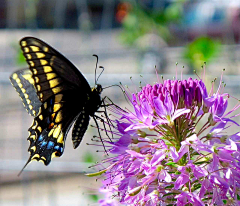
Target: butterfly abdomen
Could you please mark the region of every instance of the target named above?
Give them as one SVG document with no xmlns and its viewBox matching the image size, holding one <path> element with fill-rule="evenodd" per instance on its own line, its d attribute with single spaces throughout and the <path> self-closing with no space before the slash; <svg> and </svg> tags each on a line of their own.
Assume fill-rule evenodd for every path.
<svg viewBox="0 0 240 206">
<path fill-rule="evenodd" d="M 73 146 L 75 150 L 79 145 L 80 144 L 87 129 L 89 124 L 90 119 L 89 112 L 89 111 L 86 106 L 84 107 L 83 107 L 81 112 L 78 117 L 74 125 L 72 132 L 72 136 Z"/>
</svg>

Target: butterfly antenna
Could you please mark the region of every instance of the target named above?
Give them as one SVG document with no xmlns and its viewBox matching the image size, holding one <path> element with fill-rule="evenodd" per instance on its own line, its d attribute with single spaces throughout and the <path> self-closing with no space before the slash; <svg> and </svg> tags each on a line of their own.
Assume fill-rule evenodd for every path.
<svg viewBox="0 0 240 206">
<path fill-rule="evenodd" d="M 99 66 L 99 68 L 103 69 L 102 70 L 97 79 L 96 81 L 97 83 L 99 78 L 103 72 L 105 68 L 103 66 Z"/>
<path fill-rule="evenodd" d="M 30 156 L 28 160 L 21 170 L 18 174 L 17 176 L 19 177 L 28 164 L 31 162 L 31 157 L 33 156 Z"/>
<path fill-rule="evenodd" d="M 96 73 L 98 62 L 98 55 L 94 54 L 92 55 L 95 56 L 97 60 L 96 62 L 95 73 L 95 86 L 97 84 Z"/>
<path fill-rule="evenodd" d="M 116 86 L 120 88 L 124 96 L 125 100 L 129 103 L 129 101 L 127 97 L 126 98 L 126 93 L 121 86 L 116 84 L 117 85 L 111 85 L 103 88 L 103 90 L 107 88 L 113 87 Z"/>
</svg>

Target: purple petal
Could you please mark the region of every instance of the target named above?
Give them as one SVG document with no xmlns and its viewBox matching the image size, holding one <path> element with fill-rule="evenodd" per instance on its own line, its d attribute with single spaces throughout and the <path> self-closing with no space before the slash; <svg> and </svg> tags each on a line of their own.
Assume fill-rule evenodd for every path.
<svg viewBox="0 0 240 206">
<path fill-rule="evenodd" d="M 145 158 L 145 156 L 135 151 L 131 150 L 127 150 L 125 151 L 133 157 L 141 158 Z"/>
<path fill-rule="evenodd" d="M 184 109 L 179 109 L 175 111 L 174 115 L 172 117 L 172 121 L 176 119 L 177 118 L 182 115 L 190 112 L 190 109 L 188 109 L 182 108 Z"/>
<path fill-rule="evenodd" d="M 166 156 L 166 154 L 165 150 L 158 150 L 158 151 L 154 153 L 156 154 L 154 154 L 152 159 L 151 160 L 150 164 L 153 166 L 157 165 L 157 164 L 163 160 Z"/>
<path fill-rule="evenodd" d="M 176 148 L 171 146 L 170 149 L 170 154 L 174 162 L 176 162 L 175 159 L 176 161 L 179 157 L 178 152 L 177 153 Z"/>
<path fill-rule="evenodd" d="M 163 104 L 163 102 L 158 98 L 154 98 L 153 100 L 155 109 L 157 114 L 161 117 L 164 117 L 162 118 L 166 117 L 167 113 L 167 111 Z"/>
<path fill-rule="evenodd" d="M 181 188 L 183 185 L 189 181 L 189 174 L 187 173 L 182 173 L 177 179 L 175 183 L 174 188 L 177 189 Z"/>
</svg>

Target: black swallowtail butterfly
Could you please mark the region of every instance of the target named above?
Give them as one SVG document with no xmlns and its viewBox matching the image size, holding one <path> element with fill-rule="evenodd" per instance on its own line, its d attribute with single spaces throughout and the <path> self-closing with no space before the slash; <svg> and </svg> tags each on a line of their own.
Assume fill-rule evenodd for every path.
<svg viewBox="0 0 240 206">
<path fill-rule="evenodd" d="M 34 117 L 33 123 L 29 130 L 29 138 L 30 144 L 29 148 L 30 156 L 26 164 L 23 168 L 24 169 L 28 163 L 33 160 L 42 161 L 46 166 L 50 163 L 52 158 L 62 156 L 64 149 L 64 145 L 67 134 L 73 122 L 75 121 L 72 134 L 73 147 L 77 149 L 89 124 L 90 116 L 94 117 L 94 113 L 98 110 L 102 103 L 101 96 L 102 86 L 95 83 L 95 87 L 91 89 L 87 81 L 78 69 L 66 58 L 61 54 L 46 43 L 34 37 L 26 37 L 20 40 L 20 45 L 26 60 L 29 65 L 29 69 L 25 69 L 14 72 L 10 77 L 10 81 L 22 99 L 24 106 L 30 115 Z"/>
</svg>

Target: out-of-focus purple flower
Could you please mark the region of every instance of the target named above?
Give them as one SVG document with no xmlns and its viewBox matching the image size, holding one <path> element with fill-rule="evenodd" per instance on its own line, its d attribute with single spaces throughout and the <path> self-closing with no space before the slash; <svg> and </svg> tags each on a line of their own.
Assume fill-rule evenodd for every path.
<svg viewBox="0 0 240 206">
<path fill-rule="evenodd" d="M 237 115 L 229 116 L 240 107 L 239 103 L 232 109 L 227 112 L 230 95 L 225 93 L 221 93 L 221 84 L 215 94 L 212 88 L 209 93 L 203 81 L 190 78 L 187 80 L 168 80 L 152 85 L 148 84 L 135 94 L 126 94 L 133 106 L 133 111 L 129 109 L 125 110 L 111 102 L 110 111 L 114 112 L 119 117 L 110 121 L 117 129 L 112 133 L 119 136 L 114 142 L 104 141 L 110 145 L 109 153 L 115 155 L 104 160 L 102 164 L 102 169 L 99 173 L 104 176 L 103 184 L 113 195 L 117 197 L 120 203 L 125 205 L 154 206 L 163 206 L 172 205 L 181 206 L 190 205 L 194 206 L 217 205 L 239 205 L 240 197 L 240 132 L 228 136 L 224 130 L 234 125 L 239 126 L 233 119 Z"/>
</svg>

